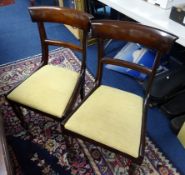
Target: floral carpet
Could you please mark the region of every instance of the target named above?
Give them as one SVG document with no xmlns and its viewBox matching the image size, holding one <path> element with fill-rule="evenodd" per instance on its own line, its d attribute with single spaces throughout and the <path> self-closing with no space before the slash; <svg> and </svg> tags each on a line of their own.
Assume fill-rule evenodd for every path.
<svg viewBox="0 0 185 175">
<path fill-rule="evenodd" d="M 21 174 L 30 175 L 28 174 L 37 175 L 41 174 L 54 175 L 58 175 L 62 174 L 66 175 L 71 174 L 90 175 L 94 174 L 101 175 L 122 175 L 120 174 L 126 175 L 128 170 L 130 161 L 122 156 L 96 146 L 78 139 L 73 139 L 73 148 L 69 151 L 65 143 L 64 138 L 61 132 L 59 132 L 58 124 L 54 120 L 28 110 L 23 109 L 25 120 L 29 125 L 29 131 L 35 136 L 31 141 L 29 135 L 21 126 L 20 122 L 3 96 L 32 73 L 39 65 L 41 55 L 36 55 L 20 61 L 5 65 L 0 66 L 0 110 L 2 111 L 4 119 L 5 131 L 9 147 L 10 156 L 12 160 L 14 171 L 16 175 Z M 137 175 L 179 175 L 177 171 L 165 156 L 160 151 L 151 140 L 147 136 L 146 141 L 145 155 L 144 160 L 141 166 L 137 166 L 135 173 Z M 67 67 L 72 70 L 79 71 L 80 62 L 71 50 L 62 48 L 50 52 L 50 64 L 58 65 L 63 67 Z M 93 78 L 87 71 L 86 78 L 86 94 L 90 90 L 93 85 Z"/>
</svg>

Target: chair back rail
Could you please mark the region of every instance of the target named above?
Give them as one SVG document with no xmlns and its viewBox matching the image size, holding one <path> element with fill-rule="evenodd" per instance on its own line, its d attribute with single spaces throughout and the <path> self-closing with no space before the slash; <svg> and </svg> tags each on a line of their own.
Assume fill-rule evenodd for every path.
<svg viewBox="0 0 185 175">
<path fill-rule="evenodd" d="M 92 24 L 93 31 L 93 35 L 100 38 L 105 39 L 109 39 L 122 40 L 129 41 L 137 43 L 144 45 L 149 48 L 161 51 L 162 52 L 167 52 L 169 51 L 171 47 L 171 43 L 177 38 L 176 36 L 156 28 L 151 27 L 132 22 L 125 21 L 109 20 L 93 20 L 93 26 Z"/>
<path fill-rule="evenodd" d="M 123 21 L 111 20 L 94 20 L 92 23 L 92 35 L 97 38 L 98 38 L 98 51 L 99 49 L 98 55 L 99 59 L 97 75 L 96 78 L 97 84 L 101 84 L 102 70 L 103 64 L 111 64 L 130 68 L 141 72 L 149 75 L 148 87 L 147 88 L 146 93 L 147 95 L 150 91 L 152 82 L 158 66 L 159 66 L 161 57 L 165 54 L 168 53 L 171 48 L 172 44 L 177 38 L 175 35 L 166 32 L 159 29 L 158 29 L 140 24 L 139 23 Z M 156 54 L 153 65 L 151 69 L 137 64 L 126 61 L 116 59 L 108 58 L 110 59 L 104 58 L 104 42 L 102 42 L 106 39 L 109 39 L 120 40 L 137 43 L 145 46 L 156 51 Z"/>
<path fill-rule="evenodd" d="M 105 64 L 110 64 L 120 66 L 127 67 L 131 69 L 134 69 L 143 73 L 148 74 L 150 75 L 152 72 L 152 70 L 146 67 L 144 67 L 135 63 L 130 62 L 118 59 L 104 58 L 103 60 L 102 58 L 102 63 Z"/>
<path fill-rule="evenodd" d="M 62 7 L 55 7 L 43 6 L 41 7 L 29 7 L 29 11 L 33 22 L 47 22 L 62 23 L 76 27 L 83 30 L 88 30 L 89 21 L 90 15 L 81 11 L 76 10 Z M 42 12 L 41 10 L 42 8 Z"/>
<path fill-rule="evenodd" d="M 82 53 L 82 61 L 81 72 L 84 72 L 86 67 L 86 58 L 87 38 L 87 34 L 90 28 L 90 20 L 89 20 L 92 16 L 87 13 L 73 9 L 55 7 L 43 6 L 41 7 L 29 7 L 29 11 L 32 21 L 37 23 L 40 35 L 40 37 L 42 48 L 42 61 L 45 66 L 48 62 L 48 46 L 52 45 L 53 46 L 67 47 L 71 49 Z M 55 23 L 59 23 L 63 24 L 70 25 L 79 29 L 81 29 L 82 33 L 82 37 L 81 44 L 79 45 L 65 41 L 65 42 L 57 40 L 52 39 L 48 39 L 47 34 L 44 23 L 47 23 L 45 22 Z"/>
</svg>

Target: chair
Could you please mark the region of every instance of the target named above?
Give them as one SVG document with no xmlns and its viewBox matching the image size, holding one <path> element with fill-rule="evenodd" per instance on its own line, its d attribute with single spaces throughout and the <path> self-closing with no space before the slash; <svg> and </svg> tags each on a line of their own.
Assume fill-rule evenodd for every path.
<svg viewBox="0 0 185 175">
<path fill-rule="evenodd" d="M 37 22 L 38 27 L 39 31 L 42 48 L 42 53 L 41 68 L 40 68 L 28 78 L 7 95 L 7 98 L 11 104 L 17 114 L 21 120 L 23 125 L 27 127 L 20 110 L 19 106 L 27 107 L 45 114 L 58 120 L 62 120 L 65 116 L 72 108 L 79 94 L 80 94 L 82 99 L 84 95 L 84 87 L 86 64 L 86 59 L 87 35 L 90 27 L 89 14 L 72 9 L 63 8 L 55 7 L 29 7 L 29 12 L 31 16 L 33 22 Z M 82 61 L 81 68 L 79 73 L 73 71 L 66 68 L 62 68 L 58 66 L 48 65 L 48 46 L 61 46 L 69 48 L 76 51 L 80 52 L 82 56 Z M 48 39 L 47 36 L 44 23 L 46 22 L 49 23 L 60 23 L 70 25 L 74 27 L 78 28 L 82 30 L 83 34 L 81 45 L 76 45 L 72 43 L 56 40 Z"/>
<path fill-rule="evenodd" d="M 131 159 L 133 163 L 141 164 L 144 156 L 144 155 L 146 124 L 147 111 L 150 98 L 150 93 L 152 86 L 153 79 L 160 61 L 161 56 L 169 51 L 173 42 L 178 38 L 171 34 L 165 32 L 158 29 L 131 22 L 107 20 L 96 20 L 91 23 L 92 29 L 92 34 L 98 38 L 98 69 L 95 82 L 95 86 L 89 94 L 79 106 L 63 121 L 64 130 L 68 136 L 75 136 L 97 144 L 115 152 L 120 153 Z M 126 67 L 143 73 L 148 75 L 148 84 L 145 95 L 143 98 L 133 93 L 128 92 L 115 88 L 103 85 L 102 82 L 102 75 L 105 69 L 104 65 L 109 64 Z M 138 43 L 144 45 L 149 48 L 156 50 L 156 56 L 152 68 L 148 68 L 135 63 L 104 57 L 104 48 L 103 43 L 104 39 L 111 39 L 128 41 Z"/>
</svg>

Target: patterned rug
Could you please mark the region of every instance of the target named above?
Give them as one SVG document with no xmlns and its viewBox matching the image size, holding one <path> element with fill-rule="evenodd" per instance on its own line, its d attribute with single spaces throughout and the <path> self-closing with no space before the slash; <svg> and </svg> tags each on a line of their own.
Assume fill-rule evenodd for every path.
<svg viewBox="0 0 185 175">
<path fill-rule="evenodd" d="M 15 172 L 15 174 L 24 174 L 26 175 L 33 174 L 37 175 L 42 174 L 52 175 L 69 174 L 92 175 L 90 174 L 105 175 L 117 174 L 116 175 L 126 174 L 129 166 L 129 160 L 119 155 L 78 139 L 73 139 L 73 149 L 69 152 L 66 146 L 62 133 L 59 133 L 58 125 L 54 120 L 28 110 L 23 109 L 26 122 L 29 122 L 30 131 L 34 136 L 34 140 L 30 140 L 26 131 L 21 127 L 18 119 L 14 114 L 11 108 L 2 95 L 6 93 L 32 73 L 37 66 L 39 66 L 41 55 L 37 55 L 14 63 L 0 66 L 0 110 L 2 110 L 5 124 L 5 127 L 10 154 Z M 148 174 L 149 175 L 178 175 L 178 172 L 148 137 L 146 139 L 145 157 L 142 165 L 137 167 L 135 174 L 140 175 Z M 79 71 L 80 62 L 70 49 L 58 49 L 50 52 L 50 64 L 58 65 L 63 67 L 67 67 L 72 70 Z M 94 79 L 87 71 L 86 78 L 86 94 L 92 88 Z"/>
</svg>

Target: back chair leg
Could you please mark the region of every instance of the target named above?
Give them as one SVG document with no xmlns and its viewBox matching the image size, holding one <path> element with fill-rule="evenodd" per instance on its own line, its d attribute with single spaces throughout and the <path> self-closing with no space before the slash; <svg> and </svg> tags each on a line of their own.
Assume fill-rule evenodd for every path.
<svg viewBox="0 0 185 175">
<path fill-rule="evenodd" d="M 82 76 L 81 85 L 80 92 L 80 96 L 81 100 L 83 100 L 85 96 L 85 72 Z"/>
<path fill-rule="evenodd" d="M 75 160 L 76 158 L 77 156 L 78 158 L 78 153 L 74 146 L 75 140 L 75 138 L 71 136 L 69 136 L 69 135 L 65 133 L 63 134 L 65 143 L 66 144 L 67 156 L 68 161 L 71 162 Z"/>
<path fill-rule="evenodd" d="M 131 175 L 135 175 L 136 173 L 135 172 L 137 165 L 136 167 L 136 163 L 135 165 L 132 161 L 131 164 L 129 167 L 128 174 Z"/>
<path fill-rule="evenodd" d="M 80 90 L 80 96 L 81 100 L 83 100 L 85 96 L 85 88 L 83 86 Z"/>
</svg>

